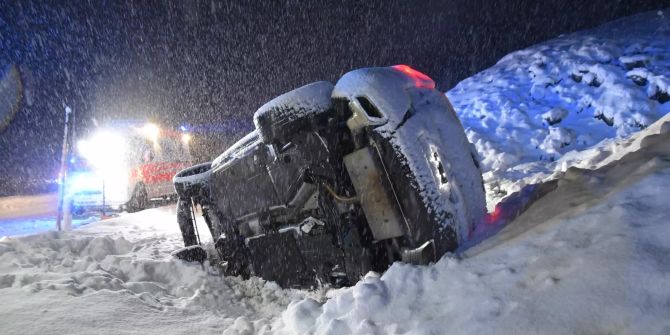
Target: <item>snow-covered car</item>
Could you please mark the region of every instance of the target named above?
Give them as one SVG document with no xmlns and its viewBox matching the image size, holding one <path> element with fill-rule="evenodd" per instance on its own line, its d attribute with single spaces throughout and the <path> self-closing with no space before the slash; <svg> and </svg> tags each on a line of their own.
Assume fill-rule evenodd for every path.
<svg viewBox="0 0 670 335">
<path fill-rule="evenodd" d="M 185 169 L 175 176 L 174 182 L 179 198 L 177 215 L 186 248 L 174 253 L 178 257 L 190 260 L 206 257 L 195 226 L 195 206 L 200 206 L 206 223 L 214 239 L 217 255 L 209 255 L 221 261 L 228 275 L 256 275 L 286 287 L 312 285 L 315 281 L 340 285 L 353 283 L 370 270 L 383 271 L 396 260 L 423 265 L 435 261 L 464 242 L 485 213 L 485 195 L 477 156 L 448 100 L 429 77 L 405 65 L 385 68 L 365 68 L 346 73 L 334 86 L 328 82 L 315 82 L 280 96 L 261 107 L 254 115 L 255 130 L 240 140 L 212 162 Z"/>
</svg>

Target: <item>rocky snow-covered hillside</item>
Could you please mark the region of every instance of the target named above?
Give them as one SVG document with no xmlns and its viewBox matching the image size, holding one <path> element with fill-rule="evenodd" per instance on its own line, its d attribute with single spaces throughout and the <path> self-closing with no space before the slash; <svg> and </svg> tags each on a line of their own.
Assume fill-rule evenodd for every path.
<svg viewBox="0 0 670 335">
<path fill-rule="evenodd" d="M 611 22 L 594 29 L 562 36 L 507 55 L 495 65 L 463 81 L 447 93 L 465 128 L 469 138 L 478 148 L 489 185 L 490 202 L 495 202 L 508 193 L 519 190 L 525 183 L 519 181 L 533 174 L 551 172 L 561 165 L 551 164 L 569 152 L 593 147 L 603 140 L 627 135 L 645 128 L 670 111 L 670 10 L 641 14 Z"/>
</svg>

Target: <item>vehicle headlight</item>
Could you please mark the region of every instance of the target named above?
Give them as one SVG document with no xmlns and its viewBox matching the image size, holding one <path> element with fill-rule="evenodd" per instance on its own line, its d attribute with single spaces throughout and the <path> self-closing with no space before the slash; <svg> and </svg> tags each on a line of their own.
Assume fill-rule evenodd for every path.
<svg viewBox="0 0 670 335">
<path fill-rule="evenodd" d="M 148 123 L 138 130 L 147 138 L 151 140 L 153 143 L 157 143 L 160 135 L 160 128 L 156 125 L 152 123 Z"/>
<path fill-rule="evenodd" d="M 128 177 L 128 170 L 126 162 L 127 147 L 126 146 L 126 140 L 123 135 L 109 131 L 102 130 L 96 133 L 89 139 L 78 142 L 78 148 L 80 155 L 88 161 L 100 185 L 97 189 L 101 189 L 103 182 L 105 189 L 105 194 L 116 197 L 121 198 L 127 193 Z"/>
<path fill-rule="evenodd" d="M 123 164 L 126 152 L 125 138 L 119 134 L 107 131 L 102 131 L 97 133 L 89 140 L 83 140 L 78 143 L 78 149 L 80 154 L 97 170 L 110 170 L 116 168 L 119 164 Z"/>
</svg>

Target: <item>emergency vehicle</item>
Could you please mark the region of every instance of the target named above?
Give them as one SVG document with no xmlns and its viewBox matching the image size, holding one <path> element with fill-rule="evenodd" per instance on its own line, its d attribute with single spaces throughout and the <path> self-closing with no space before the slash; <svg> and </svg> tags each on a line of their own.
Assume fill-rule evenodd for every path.
<svg viewBox="0 0 670 335">
<path fill-rule="evenodd" d="M 189 146 L 191 135 L 185 132 L 162 128 L 152 122 L 139 126 L 132 125 L 100 127 L 88 137 L 77 142 L 77 159 L 68 181 L 67 193 L 71 199 L 72 209 L 75 214 L 96 210 L 113 210 L 134 212 L 147 208 L 151 201 L 174 199 L 175 190 L 171 180 L 176 173 L 192 164 Z"/>
</svg>

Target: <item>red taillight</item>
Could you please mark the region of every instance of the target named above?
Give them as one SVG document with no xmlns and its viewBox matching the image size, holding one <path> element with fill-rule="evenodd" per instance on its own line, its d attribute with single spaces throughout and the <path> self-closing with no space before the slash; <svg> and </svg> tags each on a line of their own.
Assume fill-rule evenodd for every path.
<svg viewBox="0 0 670 335">
<path fill-rule="evenodd" d="M 407 65 L 401 64 L 403 65 L 398 65 L 392 66 L 392 68 L 401 72 L 413 79 L 416 87 L 434 89 L 436 86 L 433 80 L 429 76 L 414 69 Z"/>
<path fill-rule="evenodd" d="M 485 219 L 486 224 L 493 225 L 497 223 L 502 217 L 503 212 L 501 207 L 500 206 L 496 206 L 493 212 L 486 214 Z"/>
</svg>

